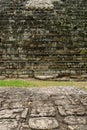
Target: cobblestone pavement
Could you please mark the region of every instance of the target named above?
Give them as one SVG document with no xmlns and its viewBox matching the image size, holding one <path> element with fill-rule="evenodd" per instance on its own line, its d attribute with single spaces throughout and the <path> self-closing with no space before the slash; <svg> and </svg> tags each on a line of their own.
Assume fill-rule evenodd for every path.
<svg viewBox="0 0 87 130">
<path fill-rule="evenodd" d="M 51 88 L 0 88 L 0 130 L 35 130 L 33 129 L 40 130 L 87 130 L 87 92 L 82 90 L 78 88 L 72 87 L 53 87 Z"/>
</svg>

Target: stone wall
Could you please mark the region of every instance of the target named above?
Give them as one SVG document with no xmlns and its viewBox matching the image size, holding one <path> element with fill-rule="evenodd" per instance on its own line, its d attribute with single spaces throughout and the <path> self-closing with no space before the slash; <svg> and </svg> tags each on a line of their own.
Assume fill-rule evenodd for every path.
<svg viewBox="0 0 87 130">
<path fill-rule="evenodd" d="M 18 78 L 26 77 L 26 78 L 35 76 L 36 75 L 57 75 L 56 79 L 66 79 L 64 78 L 70 79 L 70 78 L 74 79 L 79 78 L 77 79 L 82 79 L 87 78 L 87 1 L 85 0 L 29 0 L 0 0 L 0 75 L 1 77 L 6 76 L 4 77 L 8 78 L 20 77 Z"/>
</svg>

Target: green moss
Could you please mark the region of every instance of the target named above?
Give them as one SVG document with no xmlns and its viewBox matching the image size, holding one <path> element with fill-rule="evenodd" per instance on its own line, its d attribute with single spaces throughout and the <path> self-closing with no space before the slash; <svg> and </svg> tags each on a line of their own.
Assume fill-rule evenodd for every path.
<svg viewBox="0 0 87 130">
<path fill-rule="evenodd" d="M 87 49 L 83 49 L 85 50 L 81 50 L 80 54 L 84 55 L 87 54 Z"/>
</svg>

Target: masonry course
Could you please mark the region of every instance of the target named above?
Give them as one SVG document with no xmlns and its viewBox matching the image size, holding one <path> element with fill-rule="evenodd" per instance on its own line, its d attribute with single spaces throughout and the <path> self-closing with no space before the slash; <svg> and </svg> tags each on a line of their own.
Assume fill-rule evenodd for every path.
<svg viewBox="0 0 87 130">
<path fill-rule="evenodd" d="M 67 79 L 74 79 L 72 80 L 78 79 L 83 80 L 87 78 L 87 15 L 86 17 L 87 11 L 87 1 L 83 0 L 0 0 L 0 77 L 11 78 L 17 77 L 18 78 L 25 78 L 43 76 L 52 76 L 51 78 L 66 80 Z"/>
</svg>

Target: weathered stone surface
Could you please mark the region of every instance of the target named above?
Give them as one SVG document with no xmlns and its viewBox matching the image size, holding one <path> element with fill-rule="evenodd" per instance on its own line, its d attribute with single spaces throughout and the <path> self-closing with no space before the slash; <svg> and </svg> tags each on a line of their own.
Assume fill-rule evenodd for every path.
<svg viewBox="0 0 87 130">
<path fill-rule="evenodd" d="M 36 9 L 34 8 L 39 9 L 37 8 L 44 9 L 50 9 L 48 8 L 52 9 L 54 7 L 51 0 L 43 0 L 45 1 L 41 0 L 32 0 L 34 1 L 30 0 L 28 1 L 27 2 L 25 5 L 26 8 L 29 9 L 33 8 Z"/>
<path fill-rule="evenodd" d="M 70 105 L 66 104 L 65 106 L 58 106 L 59 113 L 62 115 L 77 115 L 75 114 L 79 115 L 83 115 L 86 114 L 86 109 L 81 105 Z"/>
<path fill-rule="evenodd" d="M 77 116 L 67 116 L 66 118 L 65 116 L 64 122 L 70 125 L 74 125 L 78 124 L 82 125 L 80 124 L 86 124 L 87 122 L 86 118 L 85 117 Z"/>
<path fill-rule="evenodd" d="M 87 78 L 87 68 L 86 64 L 87 58 L 87 38 L 86 34 L 87 30 L 86 24 L 87 20 L 86 18 L 87 10 L 87 1 L 85 0 L 0 0 L 0 78 L 4 79 L 5 78 L 26 78 L 33 77 L 34 79 L 35 75 L 37 75 L 46 77 L 47 78 L 40 77 L 40 79 L 46 79 L 65 80 L 86 80 Z M 53 75 L 58 75 L 56 76 L 51 76 Z"/>
<path fill-rule="evenodd" d="M 71 103 L 69 99 L 65 96 L 64 96 L 60 98 L 55 101 L 55 104 L 61 106 L 59 105 L 63 105 L 70 104 Z"/>
<path fill-rule="evenodd" d="M 87 125 L 71 125 L 73 126 L 68 126 L 68 130 L 87 130 Z"/>
<path fill-rule="evenodd" d="M 70 99 L 71 104 L 76 105 L 74 104 L 78 105 L 77 104 L 79 105 L 80 104 L 80 100 L 78 95 L 74 94 L 72 94 L 68 96 L 69 101 Z"/>
<path fill-rule="evenodd" d="M 39 75 L 41 76 L 38 75 L 35 75 L 34 78 L 36 79 L 45 80 L 50 79 L 54 79 L 59 75 L 58 74 L 54 75 L 43 76 Z"/>
<path fill-rule="evenodd" d="M 0 120 L 0 130 L 9 130 L 16 129 L 18 125 L 17 121 L 13 119 L 7 119 L 9 120 L 5 119 L 2 119 L 4 120 Z"/>
<path fill-rule="evenodd" d="M 0 113 L 0 119 L 5 119 L 9 118 L 7 119 L 12 118 L 16 118 L 16 113 L 20 113 L 23 109 L 15 109 L 9 110 L 11 109 L 4 109 L 6 110 L 1 110 Z"/>
<path fill-rule="evenodd" d="M 11 108 L 23 108 L 22 102 L 11 102 L 10 107 Z"/>
<path fill-rule="evenodd" d="M 29 124 L 30 128 L 35 129 L 40 129 L 44 130 L 47 129 L 51 129 L 58 128 L 59 125 L 56 119 L 55 118 L 47 117 L 41 117 L 39 118 L 30 118 L 29 120 Z"/>
<path fill-rule="evenodd" d="M 87 95 L 83 95 L 85 96 L 82 96 L 81 101 L 82 104 L 86 106 L 87 106 Z"/>
<path fill-rule="evenodd" d="M 55 116 L 56 112 L 55 108 L 51 102 L 47 101 L 35 101 L 37 102 L 33 102 L 32 105 L 32 109 L 30 115 L 31 117 L 35 117 L 46 116 Z"/>
<path fill-rule="evenodd" d="M 21 117 L 26 119 L 28 114 L 29 109 L 27 108 L 25 108 L 22 113 Z"/>
<path fill-rule="evenodd" d="M 75 87 L 49 87 L 47 88 L 0 88 L 0 97 L 1 101 L 0 114 L 0 130 L 31 130 L 35 129 L 40 130 L 54 130 L 52 129 L 59 130 L 87 130 L 87 107 L 85 103 L 84 105 L 83 102 L 84 101 L 86 103 L 86 99 L 87 91 L 84 91 Z"/>
</svg>

